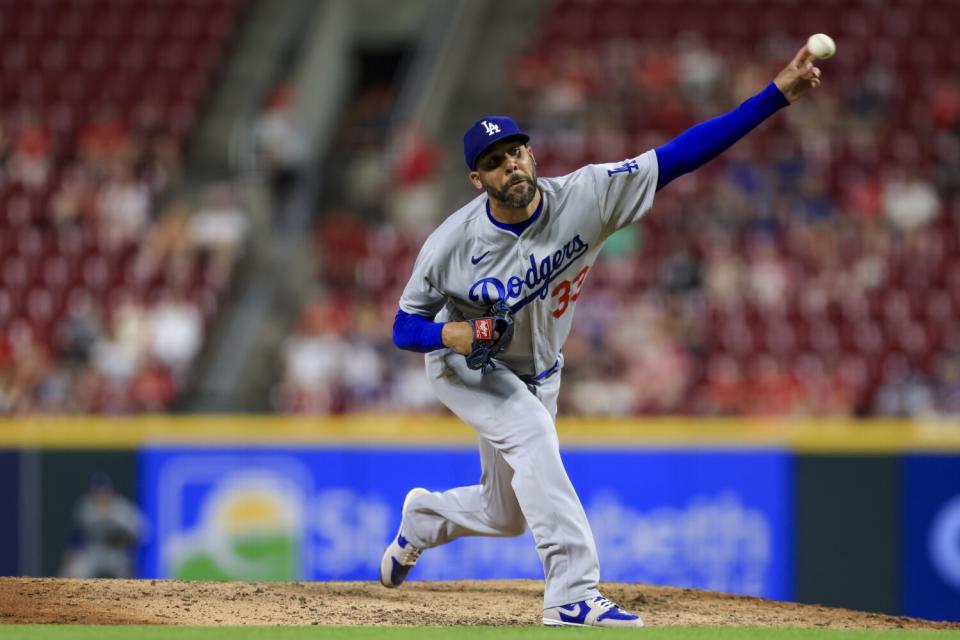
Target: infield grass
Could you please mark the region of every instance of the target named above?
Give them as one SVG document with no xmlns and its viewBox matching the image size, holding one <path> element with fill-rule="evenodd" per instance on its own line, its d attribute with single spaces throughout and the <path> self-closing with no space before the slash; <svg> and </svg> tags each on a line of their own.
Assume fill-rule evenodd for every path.
<svg viewBox="0 0 960 640">
<path fill-rule="evenodd" d="M 409 628 L 371 627 L 185 627 L 161 626 L 39 625 L 0 625 L 0 638 L 22 640 L 326 640 L 555 640 L 578 640 L 582 638 L 609 640 L 705 640 L 709 639 L 738 640 L 951 640 L 960 638 L 960 631 L 931 631 L 897 630 L 884 631 L 746 628 L 648 628 L 635 630 L 522 627 L 413 627 Z"/>
</svg>

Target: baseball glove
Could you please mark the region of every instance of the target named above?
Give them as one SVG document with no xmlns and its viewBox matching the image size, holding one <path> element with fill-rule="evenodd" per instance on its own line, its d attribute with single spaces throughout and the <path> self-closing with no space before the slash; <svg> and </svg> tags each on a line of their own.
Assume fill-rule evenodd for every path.
<svg viewBox="0 0 960 640">
<path fill-rule="evenodd" d="M 472 351 L 466 357 L 467 364 L 470 369 L 479 370 L 485 373 L 496 366 L 491 360 L 504 350 L 511 341 L 514 331 L 514 326 L 512 314 L 508 304 L 499 300 L 490 310 L 490 316 L 469 320 L 473 330 Z"/>
</svg>

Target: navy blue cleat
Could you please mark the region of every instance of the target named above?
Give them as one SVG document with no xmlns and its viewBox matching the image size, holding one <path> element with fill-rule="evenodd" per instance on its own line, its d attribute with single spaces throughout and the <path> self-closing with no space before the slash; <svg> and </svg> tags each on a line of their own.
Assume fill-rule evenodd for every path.
<svg viewBox="0 0 960 640">
<path fill-rule="evenodd" d="M 385 587 L 392 588 L 399 587 L 405 580 L 409 572 L 416 563 L 423 550 L 413 546 L 405 537 L 403 533 L 403 521 L 411 500 L 421 495 L 429 493 L 425 488 L 414 488 L 408 492 L 403 503 L 401 517 L 401 523 L 395 538 L 385 551 L 382 558 L 380 568 L 380 581 Z"/>
<path fill-rule="evenodd" d="M 544 610 L 543 621 L 544 626 L 576 626 L 599 627 L 640 627 L 644 626 L 641 618 L 622 609 L 616 604 L 599 594 L 598 596 L 567 605 L 549 608 Z"/>
</svg>

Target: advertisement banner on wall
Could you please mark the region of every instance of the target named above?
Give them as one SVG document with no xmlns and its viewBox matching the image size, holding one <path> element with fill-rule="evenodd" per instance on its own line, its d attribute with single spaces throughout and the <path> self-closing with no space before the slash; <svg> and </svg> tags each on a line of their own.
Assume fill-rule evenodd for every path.
<svg viewBox="0 0 960 640">
<path fill-rule="evenodd" d="M 903 567 L 904 585 L 904 614 L 930 619 L 960 621 L 960 455 L 924 455 L 908 455 L 904 461 L 904 540 Z"/>
<path fill-rule="evenodd" d="M 408 489 L 419 485 L 435 491 L 476 483 L 481 475 L 476 451 L 464 449 L 193 449 L 153 449 L 141 453 L 141 502 L 151 521 L 153 535 L 143 549 L 144 576 L 192 579 L 246 579 L 377 580 L 380 555 L 399 524 L 399 508 Z M 790 534 L 791 497 L 789 455 L 763 452 L 631 451 L 573 450 L 564 453 L 565 464 L 584 504 L 598 544 L 604 580 L 667 584 L 778 598 L 791 597 Z M 415 579 L 542 578 L 542 570 L 530 532 L 516 539 L 466 538 L 424 553 L 418 565 Z"/>
</svg>

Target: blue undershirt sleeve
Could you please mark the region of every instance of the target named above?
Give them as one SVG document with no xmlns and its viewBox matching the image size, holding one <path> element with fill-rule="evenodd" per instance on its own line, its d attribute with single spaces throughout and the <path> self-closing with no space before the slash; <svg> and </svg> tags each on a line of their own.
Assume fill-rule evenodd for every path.
<svg viewBox="0 0 960 640">
<path fill-rule="evenodd" d="M 656 149 L 659 168 L 657 191 L 681 175 L 693 171 L 717 156 L 781 108 L 788 106 L 789 102 L 772 81 L 763 91 L 747 100 L 732 111 L 694 126 Z"/>
<path fill-rule="evenodd" d="M 424 353 L 444 347 L 441 336 L 443 322 L 434 322 L 430 319 L 419 315 L 406 313 L 402 309 L 398 309 L 393 326 L 393 342 L 400 349 Z"/>
</svg>

